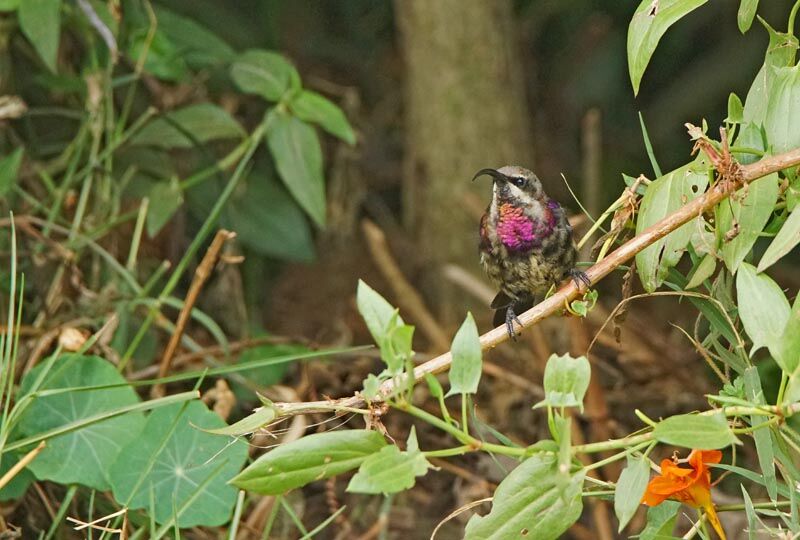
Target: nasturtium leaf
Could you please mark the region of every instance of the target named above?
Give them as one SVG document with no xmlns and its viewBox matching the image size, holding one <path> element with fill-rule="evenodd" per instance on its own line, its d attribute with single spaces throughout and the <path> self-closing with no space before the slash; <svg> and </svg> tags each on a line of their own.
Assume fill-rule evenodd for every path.
<svg viewBox="0 0 800 540">
<path fill-rule="evenodd" d="M 378 452 L 369 456 L 364 460 L 355 476 L 350 481 L 346 490 L 349 492 L 375 494 L 383 493 L 384 494 L 395 493 L 409 489 L 414 486 L 416 477 L 424 475 L 431 466 L 419 450 L 401 451 L 396 445 L 386 445 Z"/>
<path fill-rule="evenodd" d="M 301 90 L 289 103 L 289 107 L 294 115 L 304 121 L 317 124 L 326 131 L 352 145 L 356 143 L 355 134 L 343 112 L 339 107 L 326 98 L 314 92 L 307 90 Z"/>
<path fill-rule="evenodd" d="M 619 523 L 618 532 L 622 531 L 629 522 L 641 504 L 649 479 L 649 460 L 645 458 L 636 458 L 628 455 L 626 467 L 621 473 L 616 485 L 614 495 L 614 510 Z"/>
<path fill-rule="evenodd" d="M 319 227 L 324 227 L 326 218 L 325 188 L 322 167 L 322 152 L 316 131 L 308 124 L 283 112 L 273 112 L 268 115 L 266 136 L 268 146 L 275 161 L 277 170 L 284 184 L 293 197 Z"/>
<path fill-rule="evenodd" d="M 786 255 L 800 243 L 800 211 L 793 211 L 784 223 L 776 236 L 775 236 L 759 262 L 757 269 L 758 272 L 762 272 L 767 268 L 779 260 Z"/>
<path fill-rule="evenodd" d="M 752 249 L 761 232 L 771 216 L 779 194 L 779 179 L 777 173 L 773 173 L 744 188 L 728 199 L 722 201 L 717 207 L 717 231 L 722 245 L 721 252 L 723 260 L 731 273 L 735 273 L 744 259 Z M 734 223 L 738 223 L 738 233 L 729 241 L 724 236 L 734 229 Z M 746 192 L 746 197 L 742 198 Z"/>
<path fill-rule="evenodd" d="M 778 32 L 769 26 L 763 19 L 758 18 L 769 34 L 769 42 L 764 62 L 756 76 L 746 96 L 743 114 L 745 122 L 749 122 L 757 126 L 762 126 L 766 114 L 771 93 L 771 88 L 776 72 L 774 68 L 793 66 L 795 62 L 795 56 L 798 45 L 798 39 L 791 34 Z"/>
<path fill-rule="evenodd" d="M 314 259 L 314 245 L 311 226 L 303 211 L 284 187 L 276 179 L 266 178 L 255 170 L 233 195 L 223 216 L 223 223 L 237 234 L 237 239 L 257 253 L 284 260 L 308 262 Z"/>
<path fill-rule="evenodd" d="M 144 426 L 144 414 L 132 412 L 109 418 L 48 439 L 46 448 L 27 466 L 38 478 L 65 484 L 77 483 L 104 491 L 109 489 L 109 469 L 123 448 L 137 439 Z M 18 428 L 23 435 L 31 436 L 106 412 L 137 403 L 140 399 L 129 386 L 73 391 L 33 397 L 32 402 L 19 420 Z M 45 376 L 39 390 L 124 384 L 125 380 L 111 364 L 99 357 L 68 354 L 59 357 Z M 21 383 L 18 400 L 29 393 L 46 364 L 40 364 L 26 374 Z"/>
<path fill-rule="evenodd" d="M 175 176 L 168 181 L 164 181 L 158 182 L 152 185 L 147 195 L 149 200 L 148 210 L 146 220 L 146 225 L 148 236 L 154 237 L 170 220 L 183 203 L 183 193 Z"/>
<path fill-rule="evenodd" d="M 740 0 L 740 4 L 737 16 L 737 22 L 739 30 L 744 34 L 751 26 L 756 14 L 759 0 Z"/>
<path fill-rule="evenodd" d="M 744 328 L 753 343 L 750 355 L 765 345 L 780 363 L 782 368 L 789 368 L 782 364 L 780 344 L 782 335 L 790 314 L 790 305 L 779 285 L 766 274 L 758 274 L 754 266 L 743 262 L 739 268 L 736 278 L 736 284 L 739 312 Z"/>
<path fill-rule="evenodd" d="M 642 0 L 634 14 L 629 25 L 627 39 L 627 52 L 629 72 L 635 96 L 637 94 L 643 74 L 658 43 L 668 28 L 685 15 L 704 4 L 708 0 L 660 0 L 656 2 L 649 0 Z"/>
<path fill-rule="evenodd" d="M 743 105 L 739 97 L 734 92 L 729 94 L 727 110 L 728 114 L 725 120 L 726 123 L 735 123 L 740 124 L 743 120 Z"/>
<path fill-rule="evenodd" d="M 396 309 L 378 293 L 363 281 L 359 280 L 357 288 L 357 295 L 356 300 L 358 309 L 369 331 L 376 343 L 379 343 L 386 338 L 387 334 L 390 329 L 390 323 L 392 328 L 400 326 L 404 324 L 402 318 L 396 314 Z"/>
<path fill-rule="evenodd" d="M 151 495 L 158 503 L 153 510 L 156 522 L 163 523 L 173 518 L 173 508 L 177 510 L 179 527 L 205 526 L 221 526 L 230 519 L 236 498 L 237 490 L 226 484 L 229 478 L 240 470 L 247 457 L 247 444 L 243 441 L 206 433 L 202 430 L 224 427 L 224 421 L 198 401 L 158 408 L 148 415 L 144 429 L 135 440 L 126 445 L 111 468 L 110 479 L 115 499 L 128 507 L 150 509 Z"/>
<path fill-rule="evenodd" d="M 18 20 L 21 29 L 50 71 L 55 72 L 60 38 L 60 22 L 61 0 L 24 0 L 19 3 L 18 12 Z"/>
<path fill-rule="evenodd" d="M 566 480 L 559 472 L 556 457 L 551 454 L 539 453 L 525 460 L 500 483 L 495 492 L 490 513 L 484 516 L 473 515 L 467 524 L 464 539 L 469 540 L 506 540 L 512 538 L 528 538 L 540 540 L 556 540 L 580 517 L 583 505 L 581 494 L 585 475 L 584 469 L 570 474 Z"/>
<path fill-rule="evenodd" d="M 136 145 L 160 147 L 164 149 L 175 148 L 188 148 L 215 140 L 228 139 L 241 139 L 245 133 L 242 127 L 227 111 L 212 103 L 198 103 L 169 112 L 151 121 L 132 137 L 131 144 Z"/>
<path fill-rule="evenodd" d="M 11 190 L 17 180 L 19 168 L 21 164 L 24 150 L 23 147 L 19 147 L 9 154 L 0 159 L 0 198 L 5 197 Z"/>
<path fill-rule="evenodd" d="M 591 370 L 590 364 L 587 358 L 583 356 L 575 358 L 567 354 L 560 356 L 554 354 L 548 359 L 545 369 L 543 381 L 544 383 L 545 399 L 534 406 L 541 407 L 546 405 L 552 407 L 578 407 L 583 410 L 583 399 L 590 382 Z"/>
<path fill-rule="evenodd" d="M 482 354 L 478 330 L 472 314 L 468 314 L 455 336 L 451 345 L 452 363 L 449 373 L 450 389 L 447 396 L 463 393 L 473 394 L 477 392 L 482 370 Z"/>
<path fill-rule="evenodd" d="M 764 426 L 752 431 L 755 442 L 759 463 L 767 490 L 771 500 L 776 500 L 777 494 L 777 485 L 772 440 L 769 426 Z M 744 379 L 746 396 L 749 402 L 755 405 L 765 405 L 766 401 L 762 389 L 758 370 L 754 365 L 745 370 Z M 769 420 L 767 415 L 750 415 L 750 426 L 757 426 Z"/>
<path fill-rule="evenodd" d="M 688 414 L 672 416 L 658 423 L 655 427 L 653 433 L 654 438 L 660 442 L 693 449 L 716 449 L 723 448 L 738 442 L 730 428 L 724 415 L 720 412 L 710 415 Z"/>
<path fill-rule="evenodd" d="M 647 515 L 647 523 L 645 528 L 639 536 L 639 540 L 664 540 L 673 538 L 672 534 L 676 521 L 678 512 L 681 506 L 681 502 L 667 500 L 656 506 L 648 508 Z"/>
<path fill-rule="evenodd" d="M 247 93 L 256 94 L 270 101 L 278 101 L 288 89 L 299 89 L 300 79 L 294 66 L 283 56 L 277 53 L 258 49 L 253 49 L 242 53 L 233 63 L 230 70 L 232 79 L 239 89 Z"/>
<path fill-rule="evenodd" d="M 159 5 L 153 5 L 157 17 L 158 29 L 168 36 L 180 51 L 187 63 L 194 67 L 199 68 L 211 66 L 231 61 L 235 55 L 233 48 L 215 34 L 191 18 L 180 15 Z"/>
<path fill-rule="evenodd" d="M 640 205 L 640 213 L 636 225 L 637 235 L 704 192 L 708 183 L 707 164 L 705 158 L 699 157 L 695 161 L 668 173 L 652 182 L 648 187 Z M 663 283 L 669 269 L 677 264 L 684 252 L 698 223 L 696 218 L 666 236 L 650 245 L 636 255 L 636 268 L 645 291 L 652 292 Z"/>
<path fill-rule="evenodd" d="M 280 446 L 266 453 L 229 482 L 236 487 L 257 493 L 269 495 L 278 495 L 318 480 L 326 479 L 359 467 L 368 457 L 380 451 L 386 444 L 384 439 L 377 431 L 357 430 L 346 430 L 313 434 Z"/>
<path fill-rule="evenodd" d="M 28 468 L 25 468 L 20 471 L 5 485 L 0 490 L 0 502 L 14 500 L 18 499 L 24 495 L 31 483 L 36 479 Z M 12 452 L 7 452 L 2 455 L 2 462 L 0 462 L 0 477 L 4 476 L 13 466 L 17 464 L 24 453 L 19 454 Z"/>
</svg>

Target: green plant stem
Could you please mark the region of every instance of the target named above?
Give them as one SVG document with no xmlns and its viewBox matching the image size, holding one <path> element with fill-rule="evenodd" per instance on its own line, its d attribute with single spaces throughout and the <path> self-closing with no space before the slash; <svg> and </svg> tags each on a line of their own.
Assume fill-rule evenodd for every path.
<svg viewBox="0 0 800 540">
<path fill-rule="evenodd" d="M 461 404 L 462 426 L 462 430 L 465 435 L 469 436 L 468 417 L 467 412 L 468 406 L 467 408 L 467 403 L 469 398 L 467 394 L 461 393 Z"/>
<path fill-rule="evenodd" d="M 57 532 L 59 527 L 62 523 L 66 514 L 70 507 L 72 500 L 77 492 L 78 486 L 76 485 L 72 485 L 68 489 L 62 501 L 50 527 L 44 537 L 44 540 L 49 540 L 53 538 Z"/>
<path fill-rule="evenodd" d="M 778 393 L 776 402 L 776 406 L 780 406 L 783 402 L 788 381 L 790 377 L 786 373 L 782 371 L 781 380 Z"/>
<path fill-rule="evenodd" d="M 780 423 L 784 420 L 782 416 L 776 415 L 766 421 L 756 425 L 743 428 L 738 428 L 732 429 L 733 433 L 738 434 L 746 434 L 751 433 L 759 429 Z"/>
<path fill-rule="evenodd" d="M 800 0 L 797 0 L 793 6 L 789 16 L 788 25 L 788 34 L 794 35 L 794 31 L 795 21 L 798 10 L 800 7 Z"/>
<path fill-rule="evenodd" d="M 281 507 L 280 500 L 283 497 L 280 495 L 274 498 L 270 514 L 265 524 L 264 529 L 262 535 L 262 540 L 267 540 L 270 536 L 272 528 L 277 517 L 279 511 Z"/>
<path fill-rule="evenodd" d="M 763 502 L 751 504 L 753 509 L 774 509 L 786 507 L 791 507 L 792 502 L 787 500 L 787 501 Z M 717 512 L 736 511 L 746 510 L 746 505 L 742 503 L 738 504 L 721 505 L 716 507 Z"/>
<path fill-rule="evenodd" d="M 587 471 L 597 469 L 603 467 L 608 464 L 619 460 L 650 445 L 650 441 L 646 441 L 630 447 L 623 451 L 602 460 L 592 463 L 583 469 Z"/>
<path fill-rule="evenodd" d="M 632 436 L 626 438 L 579 445 L 573 447 L 574 453 L 595 453 L 609 451 L 649 442 L 653 440 L 653 436 L 652 431 L 638 435 Z"/>
<path fill-rule="evenodd" d="M 472 447 L 468 445 L 463 445 L 457 447 L 446 449 L 427 451 L 423 452 L 423 455 L 427 458 L 434 458 L 449 457 L 453 456 L 462 455 L 471 451 Z"/>
</svg>

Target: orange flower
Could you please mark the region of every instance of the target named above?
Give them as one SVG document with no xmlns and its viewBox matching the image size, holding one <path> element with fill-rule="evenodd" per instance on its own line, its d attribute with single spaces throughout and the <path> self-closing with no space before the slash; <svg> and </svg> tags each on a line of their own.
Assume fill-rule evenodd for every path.
<svg viewBox="0 0 800 540">
<path fill-rule="evenodd" d="M 661 464 L 661 475 L 653 478 L 649 483 L 641 502 L 649 506 L 655 506 L 667 499 L 673 499 L 696 508 L 701 508 L 705 511 L 707 518 L 722 540 L 727 540 L 717 516 L 711 499 L 710 486 L 710 472 L 706 465 L 710 463 L 714 464 L 720 462 L 722 455 L 719 450 L 693 450 L 690 454 L 687 461 L 690 468 L 681 467 L 671 459 L 664 459 Z"/>
</svg>

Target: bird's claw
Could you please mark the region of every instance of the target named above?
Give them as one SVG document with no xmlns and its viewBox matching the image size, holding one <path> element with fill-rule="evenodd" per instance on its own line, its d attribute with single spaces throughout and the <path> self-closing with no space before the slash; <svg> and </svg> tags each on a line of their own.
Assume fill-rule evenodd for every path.
<svg viewBox="0 0 800 540">
<path fill-rule="evenodd" d="M 514 341 L 516 341 L 519 334 L 515 331 L 514 326 L 515 321 L 522 329 L 523 325 L 517 316 L 514 310 L 513 305 L 507 306 L 505 321 L 506 326 L 509 337 Z"/>
<path fill-rule="evenodd" d="M 574 268 L 568 271 L 569 278 L 570 276 L 577 287 L 580 291 L 581 283 L 585 285 L 587 289 L 591 288 L 592 283 L 590 279 L 586 273 L 576 268 Z"/>
</svg>

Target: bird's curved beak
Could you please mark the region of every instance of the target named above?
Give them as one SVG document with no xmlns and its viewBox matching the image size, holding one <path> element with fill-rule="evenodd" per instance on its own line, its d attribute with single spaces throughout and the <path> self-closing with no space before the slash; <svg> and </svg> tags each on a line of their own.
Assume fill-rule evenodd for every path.
<svg viewBox="0 0 800 540">
<path fill-rule="evenodd" d="M 489 168 L 485 168 L 480 170 L 473 176 L 472 181 L 484 175 L 488 175 L 492 177 L 496 181 L 501 180 L 505 180 L 505 176 L 497 170 Z"/>
</svg>

